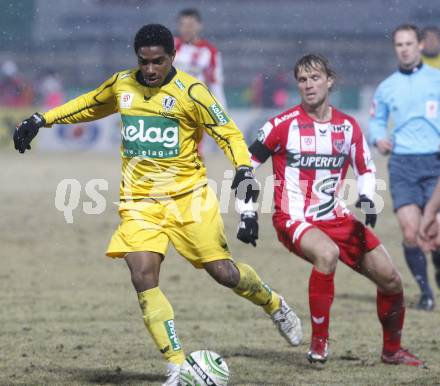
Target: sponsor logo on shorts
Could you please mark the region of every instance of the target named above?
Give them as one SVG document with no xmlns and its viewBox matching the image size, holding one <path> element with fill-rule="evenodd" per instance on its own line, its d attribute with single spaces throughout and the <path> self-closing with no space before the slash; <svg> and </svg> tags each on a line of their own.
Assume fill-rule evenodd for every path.
<svg viewBox="0 0 440 386">
<path fill-rule="evenodd" d="M 288 166 L 297 168 L 310 169 L 329 169 L 327 170 L 338 169 L 343 166 L 347 156 L 345 154 L 335 155 L 309 154 L 291 153 L 287 153 L 287 162 Z"/>
<path fill-rule="evenodd" d="M 165 158 L 175 157 L 179 155 L 179 127 L 178 120 L 165 117 L 132 116 L 122 115 L 122 120 L 123 124 L 121 132 L 123 151 L 123 156 L 130 157 Z"/>
<path fill-rule="evenodd" d="M 225 113 L 217 103 L 213 103 L 209 108 L 210 110 L 213 114 L 215 122 L 220 126 L 222 126 L 228 123 L 230 121 Z"/>
<path fill-rule="evenodd" d="M 165 323 L 165 327 L 173 350 L 176 351 L 181 349 L 181 345 L 178 338 L 176 333 L 174 324 L 174 320 L 168 320 L 163 323 Z"/>
</svg>

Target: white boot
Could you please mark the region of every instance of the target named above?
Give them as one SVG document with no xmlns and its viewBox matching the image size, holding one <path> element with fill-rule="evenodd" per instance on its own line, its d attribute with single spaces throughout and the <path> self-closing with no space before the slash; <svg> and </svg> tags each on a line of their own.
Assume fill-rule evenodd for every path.
<svg viewBox="0 0 440 386">
<path fill-rule="evenodd" d="M 277 327 L 281 335 L 285 338 L 287 342 L 293 346 L 297 346 L 302 343 L 303 335 L 301 321 L 299 318 L 286 302 L 282 296 L 280 296 L 280 308 L 271 314 L 271 318 L 274 323 Z"/>
<path fill-rule="evenodd" d="M 166 374 L 168 378 L 167 379 L 162 385 L 163 386 L 179 386 L 179 382 L 180 372 L 181 366 L 170 362 L 167 365 L 167 372 Z"/>
</svg>

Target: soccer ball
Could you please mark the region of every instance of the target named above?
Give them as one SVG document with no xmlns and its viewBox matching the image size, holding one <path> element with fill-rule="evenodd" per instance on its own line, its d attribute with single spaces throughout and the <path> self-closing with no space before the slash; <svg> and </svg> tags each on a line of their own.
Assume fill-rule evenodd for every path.
<svg viewBox="0 0 440 386">
<path fill-rule="evenodd" d="M 196 351 L 188 355 L 182 365 L 180 372 L 180 384 L 183 386 L 226 386 L 229 378 L 229 370 L 227 364 L 221 356 L 214 352 L 206 350 L 199 350 L 201 351 Z"/>
</svg>

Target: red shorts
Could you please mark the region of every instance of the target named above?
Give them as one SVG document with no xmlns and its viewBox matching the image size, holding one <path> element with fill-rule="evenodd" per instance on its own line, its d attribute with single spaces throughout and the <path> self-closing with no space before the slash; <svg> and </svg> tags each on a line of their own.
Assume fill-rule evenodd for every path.
<svg viewBox="0 0 440 386">
<path fill-rule="evenodd" d="M 326 234 L 338 246 L 340 253 L 339 259 L 344 263 L 355 270 L 359 270 L 361 260 L 365 253 L 372 250 L 381 244 L 377 236 L 367 227 L 352 215 L 337 218 L 332 220 L 311 222 L 299 221 L 293 221 L 283 214 L 281 215 L 274 214 L 273 219 L 273 223 L 280 241 L 287 249 L 301 257 L 305 258 L 300 247 L 302 236 L 310 229 L 317 228 Z"/>
</svg>

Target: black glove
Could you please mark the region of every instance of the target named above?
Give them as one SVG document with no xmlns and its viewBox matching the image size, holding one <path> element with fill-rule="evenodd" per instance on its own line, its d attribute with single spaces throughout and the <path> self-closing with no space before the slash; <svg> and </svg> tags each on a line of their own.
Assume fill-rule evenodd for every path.
<svg viewBox="0 0 440 386">
<path fill-rule="evenodd" d="M 238 226 L 237 237 L 238 239 L 247 244 L 250 243 L 255 247 L 256 245 L 256 241 L 258 238 L 258 230 L 259 230 L 257 213 L 252 211 L 245 211 L 240 216 L 240 221 Z"/>
<path fill-rule="evenodd" d="M 377 220 L 377 216 L 375 208 L 374 202 L 371 200 L 365 195 L 360 195 L 358 200 L 355 204 L 356 208 L 360 208 L 362 212 L 366 215 L 365 221 L 365 225 L 371 225 L 372 228 L 374 228 Z"/>
<path fill-rule="evenodd" d="M 15 149 L 22 153 L 26 151 L 31 149 L 30 143 L 34 137 L 38 134 L 39 129 L 45 125 L 45 120 L 42 115 L 38 113 L 34 113 L 31 117 L 21 122 L 16 128 L 13 135 L 14 145 Z"/>
<path fill-rule="evenodd" d="M 236 171 L 236 173 L 232 182 L 231 189 L 235 190 L 235 194 L 238 199 L 243 200 L 247 203 L 252 199 L 252 202 L 256 202 L 260 191 L 260 186 L 258 182 L 255 177 L 252 167 L 246 166 L 239 166 Z"/>
</svg>

